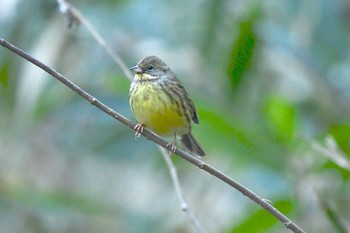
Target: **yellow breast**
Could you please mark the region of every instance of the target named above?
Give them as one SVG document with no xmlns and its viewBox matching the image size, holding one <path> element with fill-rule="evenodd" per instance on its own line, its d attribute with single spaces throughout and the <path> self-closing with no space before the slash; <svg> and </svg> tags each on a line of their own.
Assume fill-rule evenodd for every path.
<svg viewBox="0 0 350 233">
<path fill-rule="evenodd" d="M 173 96 L 173 101 L 169 98 L 168 94 L 164 92 L 156 82 L 142 82 L 138 83 L 134 83 L 131 89 L 129 100 L 131 108 L 137 120 L 147 128 L 162 136 L 173 136 L 175 133 L 180 136 L 189 133 L 190 129 L 190 121 L 187 117 L 180 103 L 181 103 L 177 96 Z"/>
</svg>

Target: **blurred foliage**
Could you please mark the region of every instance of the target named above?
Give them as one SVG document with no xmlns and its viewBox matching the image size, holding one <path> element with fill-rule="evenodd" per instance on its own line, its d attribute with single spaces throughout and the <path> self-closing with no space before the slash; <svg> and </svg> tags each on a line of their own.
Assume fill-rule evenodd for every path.
<svg viewBox="0 0 350 233">
<path fill-rule="evenodd" d="M 277 140 L 281 140 L 283 142 L 289 142 L 293 138 L 293 134 L 295 129 L 296 119 L 296 115 L 295 108 L 281 97 L 271 97 L 267 102 L 265 106 L 266 117 L 269 121 L 271 123 L 271 127 L 275 135 Z"/>
<path fill-rule="evenodd" d="M 327 216 L 330 220 L 334 227 L 337 231 L 337 232 L 342 233 L 346 233 L 347 231 L 346 229 L 341 222 L 340 218 L 336 215 L 338 214 L 325 202 L 326 201 L 320 200 L 321 204 L 324 209 L 325 212 Z"/>
<path fill-rule="evenodd" d="M 232 233 L 242 233 L 246 232 L 253 233 L 257 233 L 269 230 L 278 220 L 275 217 L 271 216 L 266 216 L 266 210 L 262 209 L 258 209 L 260 210 L 254 210 L 250 212 L 249 217 L 248 217 L 241 223 L 237 226 L 235 226 L 231 232 Z M 281 211 L 286 214 L 290 212 L 292 208 L 292 204 L 288 201 L 279 201 L 275 203 L 272 204 Z"/>
<path fill-rule="evenodd" d="M 153 54 L 162 58 L 173 70 L 189 92 L 198 109 L 200 126 L 193 125 L 194 134 L 208 155 L 203 159 L 273 203 L 282 212 L 308 232 L 349 232 L 350 192 L 350 116 L 350 3 L 344 0 L 336 1 L 277 0 L 261 1 L 221 1 L 197 0 L 161 1 L 119 0 L 89 1 L 71 0 L 73 4 L 88 18 L 105 39 L 130 67 L 144 56 Z M 102 113 L 42 71 L 3 48 L 0 48 L 0 232 L 196 232 L 186 215 L 182 213 L 166 166 L 155 145 L 142 138 L 134 140 L 134 132 Z M 66 20 L 60 15 L 56 1 L 34 0 L 0 0 L 0 17 L 1 37 L 16 45 L 61 73 L 106 104 L 130 119 L 134 119 L 128 107 L 129 81 L 83 26 L 68 28 Z M 172 157 L 177 167 L 182 188 L 190 206 L 208 232 L 290 232 L 280 222 L 237 192 L 176 157 Z"/>
<path fill-rule="evenodd" d="M 349 158 L 350 156 L 350 148 L 349 144 L 350 140 L 350 125 L 346 124 L 340 124 L 342 125 L 336 124 L 330 126 L 329 131 L 328 133 L 333 136 L 333 137 L 336 141 L 338 146 L 342 149 L 343 153 L 344 151 Z"/>
<path fill-rule="evenodd" d="M 0 84 L 1 84 L 3 89 L 6 89 L 8 86 L 8 74 L 7 76 L 8 69 L 8 65 L 4 64 L 2 67 L 2 69 L 0 71 Z"/>
<path fill-rule="evenodd" d="M 229 67 L 229 74 L 231 78 L 231 83 L 234 89 L 238 87 L 243 77 L 249 69 L 251 65 L 254 52 L 255 42 L 256 44 L 256 39 L 255 34 L 253 30 L 252 20 L 247 21 L 239 23 L 239 34 L 237 38 L 232 51 L 231 60 Z"/>
</svg>

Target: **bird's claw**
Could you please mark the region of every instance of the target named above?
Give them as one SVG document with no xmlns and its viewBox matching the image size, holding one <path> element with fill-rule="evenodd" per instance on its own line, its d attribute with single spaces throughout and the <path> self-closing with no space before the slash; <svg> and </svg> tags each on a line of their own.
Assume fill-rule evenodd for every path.
<svg viewBox="0 0 350 233">
<path fill-rule="evenodd" d="M 167 143 L 166 146 L 167 148 L 170 147 L 169 153 L 169 157 L 170 156 L 175 153 L 177 148 L 176 143 L 176 141 L 171 142 L 173 143 Z"/>
<path fill-rule="evenodd" d="M 135 140 L 140 137 L 143 132 L 144 128 L 144 124 L 143 126 L 140 122 L 138 125 L 137 123 L 135 127 L 134 128 L 135 132 L 136 130 L 135 135 Z"/>
</svg>

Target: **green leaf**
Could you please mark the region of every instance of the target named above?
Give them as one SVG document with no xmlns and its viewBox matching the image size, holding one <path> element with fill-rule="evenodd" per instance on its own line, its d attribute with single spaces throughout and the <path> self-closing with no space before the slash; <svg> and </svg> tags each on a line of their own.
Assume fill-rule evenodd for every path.
<svg viewBox="0 0 350 233">
<path fill-rule="evenodd" d="M 340 174 L 344 180 L 348 180 L 350 176 L 350 171 L 340 166 L 333 161 L 329 161 L 325 163 L 322 167 L 322 169 L 333 169 L 340 173 Z"/>
<path fill-rule="evenodd" d="M 6 89 L 8 86 L 8 66 L 6 63 L 2 68 L 1 66 L 0 73 L 0 83 L 3 87 L 4 88 Z"/>
<path fill-rule="evenodd" d="M 296 111 L 293 105 L 279 96 L 273 96 L 268 99 L 265 105 L 265 114 L 267 119 L 270 124 L 271 128 L 275 135 L 277 139 L 283 142 L 289 142 L 292 138 L 295 130 L 296 118 Z"/>
<path fill-rule="evenodd" d="M 346 228 L 342 223 L 337 213 L 328 205 L 326 201 L 324 201 L 321 197 L 320 199 L 321 205 L 326 215 L 330 221 L 330 224 L 331 222 L 336 230 L 337 228 L 337 232 L 341 233 L 345 233 L 347 232 Z"/>
<path fill-rule="evenodd" d="M 231 233 L 260 233 L 265 231 L 270 228 L 279 221 L 273 216 L 264 209 L 260 208 L 260 209 L 253 213 L 247 218 L 238 226 L 237 226 L 229 232 Z M 288 201 L 284 200 L 282 200 L 275 203 L 274 202 L 274 206 L 281 212 L 285 214 L 291 212 L 292 208 L 292 203 Z M 280 223 L 282 227 L 283 227 L 282 223 Z"/>
<path fill-rule="evenodd" d="M 243 77 L 248 70 L 251 66 L 255 46 L 256 38 L 255 34 L 252 27 L 253 25 L 253 20 L 248 20 L 240 23 L 239 28 L 239 34 L 237 39 L 233 47 L 231 54 L 231 59 L 228 70 L 229 75 L 232 87 L 235 89 L 239 86 Z"/>
<path fill-rule="evenodd" d="M 252 147 L 253 146 L 253 142 L 251 140 L 249 136 L 244 130 L 237 127 L 229 119 L 223 116 L 216 112 L 212 109 L 210 110 L 201 108 L 200 111 L 200 115 L 201 119 L 205 119 L 205 124 L 201 125 L 202 128 L 209 127 L 215 130 L 220 136 L 221 137 L 211 138 L 212 142 L 213 141 L 217 140 L 223 144 L 229 145 L 228 144 L 232 143 L 232 139 L 236 140 L 244 145 L 248 147 Z"/>
<path fill-rule="evenodd" d="M 350 155 L 350 143 L 349 145 L 350 139 L 350 125 L 344 124 L 334 124 L 329 128 L 329 132 L 334 138 L 341 150 L 342 149 L 349 157 Z"/>
</svg>

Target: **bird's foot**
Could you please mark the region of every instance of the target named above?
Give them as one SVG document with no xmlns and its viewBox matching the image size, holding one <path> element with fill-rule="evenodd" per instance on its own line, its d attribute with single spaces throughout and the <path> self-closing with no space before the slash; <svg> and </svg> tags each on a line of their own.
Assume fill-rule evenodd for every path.
<svg viewBox="0 0 350 233">
<path fill-rule="evenodd" d="M 175 139 L 172 143 L 167 143 L 166 146 L 168 149 L 170 146 L 169 155 L 170 156 L 175 153 L 177 148 Z"/>
<path fill-rule="evenodd" d="M 143 132 L 144 128 L 144 125 L 140 123 L 138 125 L 137 123 L 135 127 L 134 128 L 135 132 L 136 130 L 135 135 L 135 140 L 140 137 Z"/>
</svg>

